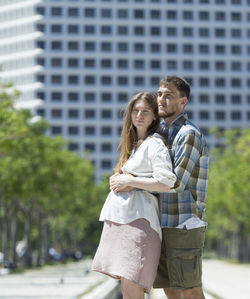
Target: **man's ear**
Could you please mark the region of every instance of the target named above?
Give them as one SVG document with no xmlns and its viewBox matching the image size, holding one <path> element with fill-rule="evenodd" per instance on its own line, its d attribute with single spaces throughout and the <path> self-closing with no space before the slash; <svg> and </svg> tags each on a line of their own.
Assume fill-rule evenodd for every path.
<svg viewBox="0 0 250 299">
<path fill-rule="evenodd" d="M 188 102 L 188 101 L 187 97 L 182 97 L 181 100 L 181 104 L 184 106 L 186 106 Z"/>
</svg>

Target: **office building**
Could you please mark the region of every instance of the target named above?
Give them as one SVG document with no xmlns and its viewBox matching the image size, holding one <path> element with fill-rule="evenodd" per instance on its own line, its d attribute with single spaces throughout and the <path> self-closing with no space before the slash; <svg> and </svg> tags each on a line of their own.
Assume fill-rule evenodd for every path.
<svg viewBox="0 0 250 299">
<path fill-rule="evenodd" d="M 192 98 L 186 109 L 190 119 L 199 125 L 205 135 L 210 147 L 217 146 L 217 141 L 209 132 L 209 128 L 218 127 L 222 130 L 232 128 L 244 128 L 250 125 L 250 0 L 49 0 L 0 0 L 0 63 L 2 67 L 1 78 L 5 81 L 12 81 L 22 93 L 20 101 L 43 100 L 43 107 L 37 107 L 37 113 L 43 116 L 51 125 L 48 134 L 53 135 L 61 134 L 70 141 L 69 148 L 89 157 L 96 166 L 96 179 L 98 180 L 115 165 L 118 155 L 117 150 L 122 124 L 122 111 L 130 97 L 137 91 L 157 91 L 159 80 L 167 74 L 175 74 L 186 78 L 192 86 Z"/>
</svg>

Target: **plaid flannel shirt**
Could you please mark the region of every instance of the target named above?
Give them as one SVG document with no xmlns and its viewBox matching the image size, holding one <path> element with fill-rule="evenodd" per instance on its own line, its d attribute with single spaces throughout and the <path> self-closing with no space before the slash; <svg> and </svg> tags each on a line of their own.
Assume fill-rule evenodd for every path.
<svg viewBox="0 0 250 299">
<path fill-rule="evenodd" d="M 161 226 L 164 227 L 176 227 L 184 222 L 194 216 L 198 216 L 201 220 L 206 222 L 205 210 L 206 206 L 206 194 L 208 178 L 208 154 L 205 140 L 199 129 L 182 115 L 167 127 L 163 122 L 160 128 L 159 133 L 165 137 L 168 142 L 168 146 L 173 165 L 173 171 L 177 177 L 177 181 L 174 186 L 169 192 L 160 194 Z"/>
</svg>

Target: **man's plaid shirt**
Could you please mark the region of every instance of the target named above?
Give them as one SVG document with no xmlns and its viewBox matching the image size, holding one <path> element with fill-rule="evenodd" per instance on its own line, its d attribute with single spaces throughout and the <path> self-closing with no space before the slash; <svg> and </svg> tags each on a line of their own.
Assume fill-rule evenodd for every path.
<svg viewBox="0 0 250 299">
<path fill-rule="evenodd" d="M 168 146 L 173 165 L 173 170 L 177 177 L 177 181 L 174 187 L 169 192 L 160 194 L 161 223 L 162 227 L 176 227 L 184 222 L 194 216 L 198 216 L 201 220 L 206 222 L 205 210 L 206 204 L 206 194 L 208 178 L 208 154 L 205 140 L 200 131 L 197 127 L 182 115 L 167 127 L 162 123 L 159 132 L 162 135 L 167 139 Z"/>
</svg>

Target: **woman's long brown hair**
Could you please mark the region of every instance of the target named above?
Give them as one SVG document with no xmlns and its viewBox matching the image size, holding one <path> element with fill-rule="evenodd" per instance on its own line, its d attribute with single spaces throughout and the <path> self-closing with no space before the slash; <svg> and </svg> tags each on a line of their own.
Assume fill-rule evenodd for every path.
<svg viewBox="0 0 250 299">
<path fill-rule="evenodd" d="M 122 130 L 121 139 L 118 149 L 121 151 L 120 157 L 118 162 L 113 171 L 122 173 L 121 168 L 129 158 L 138 141 L 138 138 L 136 129 L 132 122 L 131 114 L 135 104 L 139 100 L 143 100 L 150 108 L 154 114 L 155 118 L 156 118 L 148 128 L 146 137 L 153 134 L 157 129 L 159 125 L 160 120 L 158 114 L 158 110 L 157 97 L 155 94 L 147 92 L 141 92 L 134 95 L 130 101 L 125 112 L 124 117 L 124 122 Z"/>
</svg>

